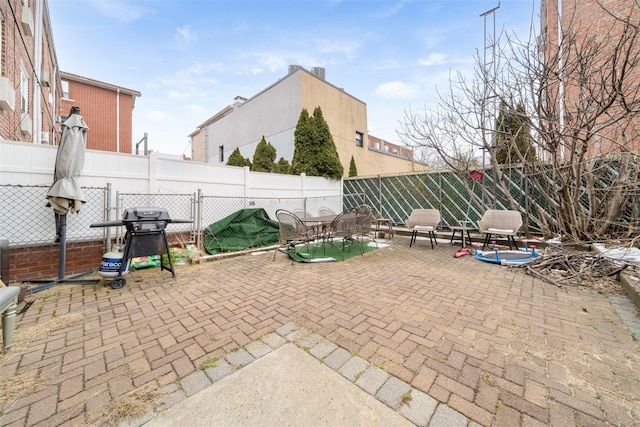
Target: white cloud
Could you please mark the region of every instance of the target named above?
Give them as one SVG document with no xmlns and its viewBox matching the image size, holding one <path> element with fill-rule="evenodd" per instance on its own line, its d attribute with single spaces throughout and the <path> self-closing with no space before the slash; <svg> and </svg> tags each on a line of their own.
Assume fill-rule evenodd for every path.
<svg viewBox="0 0 640 427">
<path fill-rule="evenodd" d="M 381 84 L 375 90 L 375 94 L 383 98 L 388 99 L 412 99 L 418 94 L 419 90 L 417 86 L 399 81 L 394 81 Z"/>
<path fill-rule="evenodd" d="M 196 34 L 192 32 L 189 25 L 184 25 L 186 26 L 176 28 L 176 39 L 179 40 L 183 40 L 187 42 L 197 42 L 198 38 Z"/>
<path fill-rule="evenodd" d="M 205 108 L 200 105 L 194 104 L 187 104 L 185 107 L 189 112 L 202 114 L 205 115 L 212 113 L 209 107 Z"/>
<path fill-rule="evenodd" d="M 419 65 L 428 67 L 431 66 L 451 64 L 467 64 L 473 62 L 473 56 L 465 57 L 453 57 L 445 53 L 430 53 L 426 58 L 417 60 Z"/>
<path fill-rule="evenodd" d="M 446 64 L 447 62 L 447 54 L 441 53 L 430 53 L 427 58 L 418 60 L 419 65 L 426 66 L 439 65 Z"/>
<path fill-rule="evenodd" d="M 376 17 L 380 18 L 384 18 L 391 17 L 398 14 L 404 7 L 407 4 L 411 2 L 407 0 L 401 0 L 391 5 L 390 6 Z"/>
<path fill-rule="evenodd" d="M 173 120 L 175 116 L 173 115 L 168 114 L 162 111 L 154 111 L 153 110 L 145 112 L 144 117 L 149 120 L 156 121 L 160 121 Z"/>
<path fill-rule="evenodd" d="M 139 6 L 140 3 L 135 3 L 128 1 L 100 0 L 92 0 L 91 2 L 94 8 L 104 15 L 122 22 L 130 22 L 136 20 L 141 17 L 155 12 L 153 10 L 148 8 Z"/>
<path fill-rule="evenodd" d="M 352 59 L 356 57 L 357 53 L 360 48 L 360 43 L 356 41 L 350 40 L 334 40 L 322 39 L 317 41 L 318 48 L 318 52 L 325 54 L 339 54 L 344 55 L 348 59 Z"/>
</svg>

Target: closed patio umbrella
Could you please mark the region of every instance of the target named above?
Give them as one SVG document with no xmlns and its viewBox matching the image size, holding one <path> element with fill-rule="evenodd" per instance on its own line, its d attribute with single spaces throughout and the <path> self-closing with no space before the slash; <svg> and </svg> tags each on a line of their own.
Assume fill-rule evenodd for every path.
<svg viewBox="0 0 640 427">
<path fill-rule="evenodd" d="M 78 212 L 85 202 L 79 180 L 83 168 L 88 127 L 80 113 L 80 108 L 73 106 L 70 115 L 62 125 L 62 136 L 56 158 L 54 177 L 54 181 L 47 194 L 49 205 L 53 207 L 55 213 L 59 215 L 65 215 L 70 212 Z"/>
<path fill-rule="evenodd" d="M 86 201 L 82 192 L 79 179 L 83 169 L 88 127 L 80 113 L 80 109 L 75 106 L 70 109 L 69 117 L 62 125 L 62 136 L 56 158 L 53 183 L 47 192 L 48 206 L 53 208 L 55 216 L 56 232 L 56 241 L 60 244 L 58 281 L 49 281 L 44 285 L 32 290 L 31 293 L 46 289 L 62 281 L 80 283 L 95 283 L 95 280 L 65 280 L 66 240 L 67 213 L 78 213 Z"/>
</svg>

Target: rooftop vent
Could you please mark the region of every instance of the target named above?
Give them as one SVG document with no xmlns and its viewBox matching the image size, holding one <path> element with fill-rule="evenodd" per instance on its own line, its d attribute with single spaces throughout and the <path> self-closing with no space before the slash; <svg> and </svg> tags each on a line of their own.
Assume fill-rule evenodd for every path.
<svg viewBox="0 0 640 427">
<path fill-rule="evenodd" d="M 313 75 L 317 77 L 322 80 L 325 80 L 325 74 L 326 72 L 324 67 L 313 67 L 311 71 Z"/>
<path fill-rule="evenodd" d="M 301 70 L 304 68 L 300 65 L 289 65 L 288 70 L 289 74 L 291 74 L 299 70 Z"/>
</svg>

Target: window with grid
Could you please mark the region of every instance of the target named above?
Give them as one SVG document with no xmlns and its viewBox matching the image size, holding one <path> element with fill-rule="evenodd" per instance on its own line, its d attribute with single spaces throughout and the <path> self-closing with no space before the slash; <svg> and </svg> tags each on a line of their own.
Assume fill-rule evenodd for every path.
<svg viewBox="0 0 640 427">
<path fill-rule="evenodd" d="M 356 132 L 355 134 L 355 138 L 356 146 L 361 147 L 363 147 L 363 133 L 359 132 Z"/>
</svg>

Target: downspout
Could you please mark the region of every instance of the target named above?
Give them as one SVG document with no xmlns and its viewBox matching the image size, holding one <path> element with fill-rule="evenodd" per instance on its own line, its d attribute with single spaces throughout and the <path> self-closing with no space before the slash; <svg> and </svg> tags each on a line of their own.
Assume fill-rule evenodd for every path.
<svg viewBox="0 0 640 427">
<path fill-rule="evenodd" d="M 120 90 L 118 87 L 117 91 L 116 100 L 116 141 L 117 147 L 116 152 L 120 153 Z"/>
<path fill-rule="evenodd" d="M 33 143 L 41 143 L 42 121 L 42 116 L 41 112 L 42 108 L 42 89 L 41 91 L 42 63 L 43 15 L 43 9 L 44 5 L 42 0 L 36 0 L 35 5 L 36 12 L 35 23 L 34 46 L 34 60 L 33 99 L 33 106 L 32 110 L 33 118 Z"/>
</svg>

